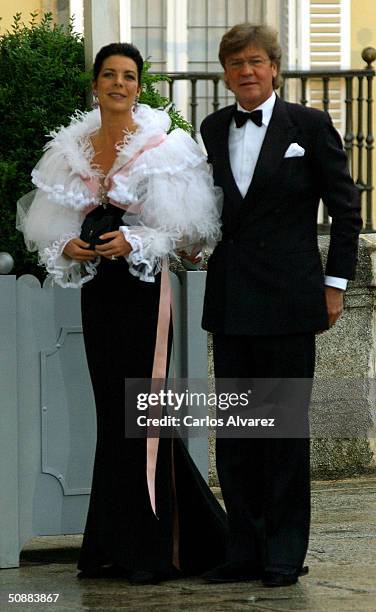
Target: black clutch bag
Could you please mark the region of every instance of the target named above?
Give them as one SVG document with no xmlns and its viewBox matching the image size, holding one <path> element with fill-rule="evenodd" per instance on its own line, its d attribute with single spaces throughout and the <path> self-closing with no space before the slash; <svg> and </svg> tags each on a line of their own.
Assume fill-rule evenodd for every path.
<svg viewBox="0 0 376 612">
<path fill-rule="evenodd" d="M 110 241 L 112 239 L 107 239 L 103 240 L 99 238 L 102 234 L 118 230 L 121 223 L 122 216 L 125 212 L 123 210 L 109 204 L 105 206 L 101 205 L 98 206 L 87 215 L 82 223 L 80 237 L 85 242 L 90 243 L 88 249 L 94 250 L 96 245 L 104 244 Z"/>
</svg>

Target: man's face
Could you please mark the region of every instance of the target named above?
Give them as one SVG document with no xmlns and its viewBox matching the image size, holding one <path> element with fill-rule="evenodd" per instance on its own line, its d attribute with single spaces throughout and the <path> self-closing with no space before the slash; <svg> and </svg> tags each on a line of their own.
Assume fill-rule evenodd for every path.
<svg viewBox="0 0 376 612">
<path fill-rule="evenodd" d="M 237 100 L 244 109 L 251 111 L 269 98 L 273 91 L 273 78 L 277 76 L 277 66 L 272 62 L 263 48 L 253 44 L 250 44 L 242 50 L 231 55 L 226 59 L 224 75 L 227 86 L 235 95 Z"/>
</svg>

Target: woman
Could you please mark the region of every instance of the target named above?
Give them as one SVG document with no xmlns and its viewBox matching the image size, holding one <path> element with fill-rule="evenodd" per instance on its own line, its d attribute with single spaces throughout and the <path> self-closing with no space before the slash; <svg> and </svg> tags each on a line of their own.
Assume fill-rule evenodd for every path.
<svg viewBox="0 0 376 612">
<path fill-rule="evenodd" d="M 167 301 L 167 315 L 162 313 L 161 302 L 166 307 L 166 269 L 161 293 L 161 270 L 163 258 L 191 244 L 214 240 L 218 237 L 219 217 L 212 179 L 203 154 L 191 138 L 179 128 L 168 134 L 170 119 L 166 112 L 137 104 L 143 60 L 135 46 L 119 43 L 103 47 L 95 58 L 93 88 L 100 109 L 74 117 L 69 126 L 54 132 L 44 155 L 31 175 L 38 189 L 30 209 L 22 215 L 21 226 L 28 247 L 39 251 L 40 260 L 56 283 L 64 287 L 82 287 L 82 315 L 84 339 L 97 410 L 97 444 L 89 511 L 78 567 L 83 577 L 123 574 L 134 584 L 157 582 L 184 573 L 200 573 L 224 560 L 226 526 L 224 514 L 179 439 L 148 440 L 124 438 L 124 380 L 131 378 L 151 378 L 159 371 L 155 361 L 157 329 L 168 327 L 169 305 Z M 89 243 L 92 216 L 103 218 L 109 210 L 113 226 Z M 161 367 L 165 376 L 166 355 Z M 130 413 L 134 407 L 127 405 L 125 410 Z"/>
</svg>

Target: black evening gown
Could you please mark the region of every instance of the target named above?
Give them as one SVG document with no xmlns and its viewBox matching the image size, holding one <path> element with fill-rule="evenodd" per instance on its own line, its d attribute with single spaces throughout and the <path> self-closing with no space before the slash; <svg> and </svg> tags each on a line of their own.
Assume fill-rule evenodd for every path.
<svg viewBox="0 0 376 612">
<path fill-rule="evenodd" d="M 151 508 L 146 477 L 146 438 L 132 439 L 124 436 L 125 411 L 124 378 L 151 378 L 159 307 L 160 274 L 154 283 L 143 282 L 129 273 L 127 264 L 123 258 L 117 261 L 101 260 L 96 277 L 82 287 L 82 319 L 86 352 L 95 398 L 97 414 L 97 442 L 90 502 L 86 526 L 78 566 L 79 570 L 90 570 L 106 564 L 117 564 L 130 571 L 143 570 L 169 573 L 172 569 L 174 508 L 177 507 L 180 569 L 188 574 L 198 574 L 224 561 L 227 536 L 227 527 L 225 514 L 194 464 L 180 439 L 160 439 L 156 472 L 156 516 Z"/>
</svg>

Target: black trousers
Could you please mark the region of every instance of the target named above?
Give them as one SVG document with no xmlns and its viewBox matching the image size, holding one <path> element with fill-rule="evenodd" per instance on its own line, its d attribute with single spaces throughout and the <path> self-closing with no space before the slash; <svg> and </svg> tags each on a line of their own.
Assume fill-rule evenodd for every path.
<svg viewBox="0 0 376 612">
<path fill-rule="evenodd" d="M 249 561 L 258 569 L 272 571 L 289 571 L 302 568 L 308 545 L 310 518 L 310 442 L 307 438 L 232 438 L 217 438 L 217 470 L 228 515 L 230 538 L 228 561 Z M 234 336 L 214 334 L 214 362 L 217 385 L 224 379 L 267 378 L 313 378 L 315 358 L 315 339 L 313 334 L 267 336 Z M 304 418 L 308 419 L 309 394 L 301 408 Z"/>
</svg>

